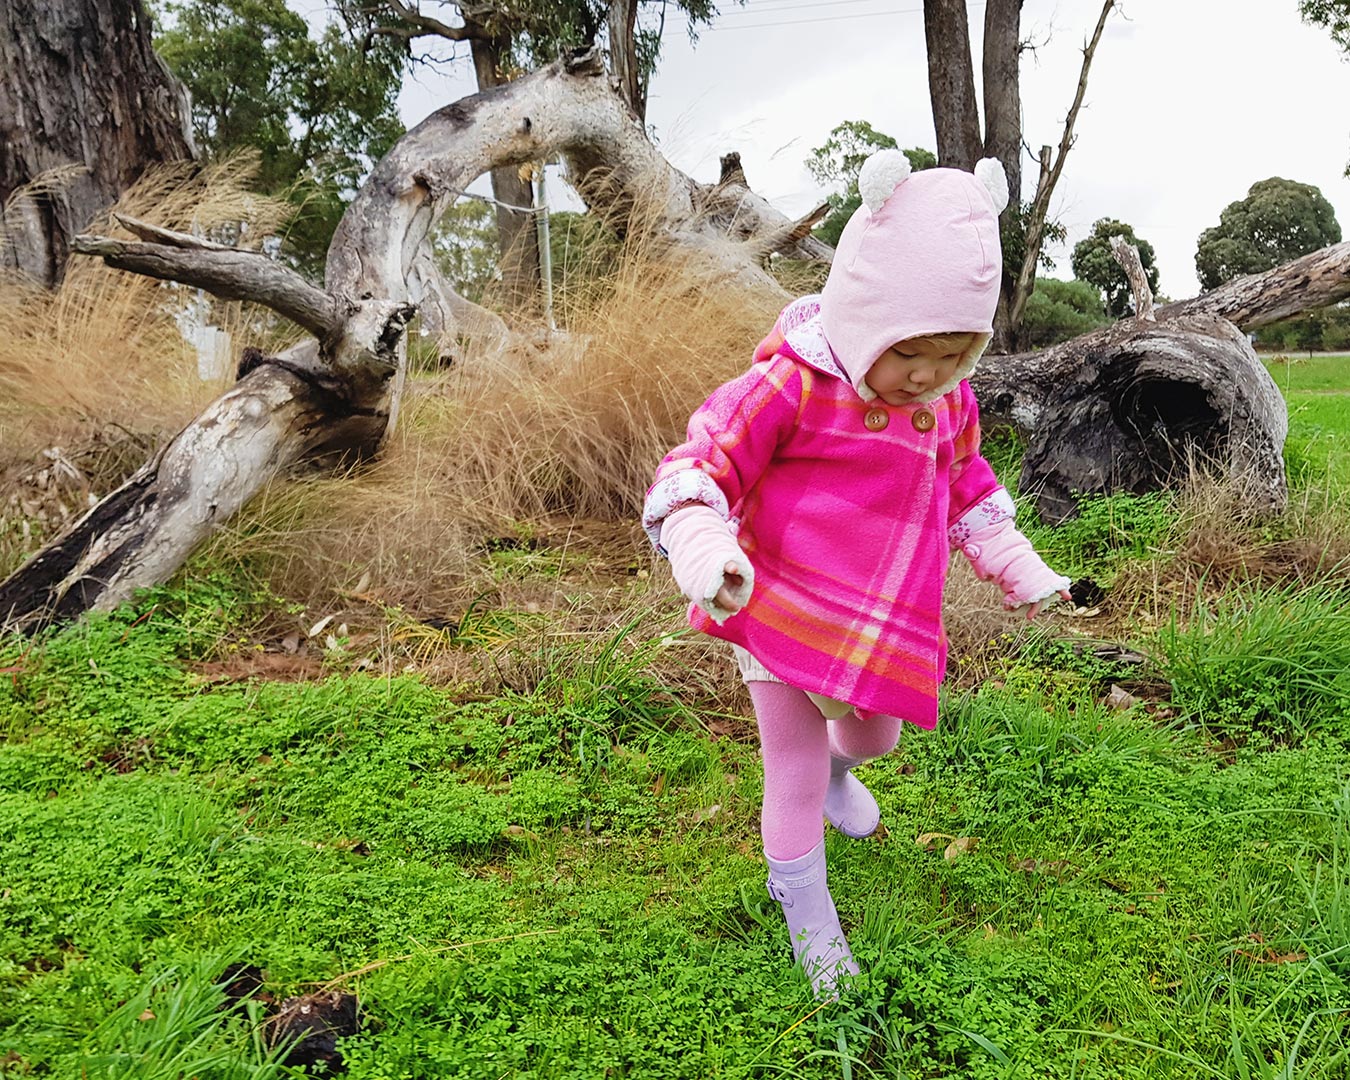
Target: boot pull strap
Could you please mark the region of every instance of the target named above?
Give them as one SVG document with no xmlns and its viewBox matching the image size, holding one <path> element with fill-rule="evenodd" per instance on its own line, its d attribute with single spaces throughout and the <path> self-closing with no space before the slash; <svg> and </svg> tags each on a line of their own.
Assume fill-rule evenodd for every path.
<svg viewBox="0 0 1350 1080">
<path fill-rule="evenodd" d="M 779 903 L 785 908 L 793 906 L 793 899 L 789 890 L 785 887 L 776 883 L 771 876 L 766 882 L 767 890 L 771 898 Z"/>
</svg>

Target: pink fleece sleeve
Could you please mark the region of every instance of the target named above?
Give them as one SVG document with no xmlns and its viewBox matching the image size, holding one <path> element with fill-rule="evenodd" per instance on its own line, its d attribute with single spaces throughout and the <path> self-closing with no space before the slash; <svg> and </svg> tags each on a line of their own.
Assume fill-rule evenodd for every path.
<svg viewBox="0 0 1350 1080">
<path fill-rule="evenodd" d="M 958 385 L 961 397 L 961 428 L 955 439 L 954 455 L 949 475 L 950 497 L 948 515 L 948 526 L 954 525 L 973 508 L 994 494 L 1001 486 L 992 468 L 980 453 L 980 431 L 978 405 L 968 382 L 964 380 Z"/>
<path fill-rule="evenodd" d="M 802 399 L 802 378 L 796 362 L 781 356 L 753 365 L 746 373 L 718 388 L 690 418 L 686 441 L 669 453 L 658 466 L 655 481 L 645 497 L 643 527 L 659 552 L 661 523 L 677 507 L 690 503 L 704 503 L 726 518 L 757 481 L 781 443 L 795 427 Z"/>
</svg>

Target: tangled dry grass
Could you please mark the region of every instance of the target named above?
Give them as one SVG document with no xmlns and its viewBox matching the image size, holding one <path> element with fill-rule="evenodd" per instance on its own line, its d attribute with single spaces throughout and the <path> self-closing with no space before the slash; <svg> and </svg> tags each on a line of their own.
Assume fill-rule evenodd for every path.
<svg viewBox="0 0 1350 1080">
<path fill-rule="evenodd" d="M 222 389 L 223 383 L 199 378 L 197 355 L 180 330 L 180 322 L 201 299 L 196 291 L 109 269 L 97 260 L 74 256 L 60 288 L 53 293 L 13 279 L 0 281 L 0 575 L 14 568 L 45 537 L 50 537 L 86 507 L 90 498 L 105 494 Z M 243 243 L 273 234 L 283 217 L 283 204 L 247 191 L 258 162 L 246 154 L 203 168 L 184 163 L 153 169 L 125 195 L 115 210 L 162 226 L 210 235 L 228 232 Z M 238 340 L 269 341 L 278 330 L 271 316 L 240 304 L 213 303 L 211 320 Z M 110 216 L 91 225 L 90 232 L 127 236 Z M 15 192 L 12 201 L 33 196 L 34 187 Z"/>
</svg>

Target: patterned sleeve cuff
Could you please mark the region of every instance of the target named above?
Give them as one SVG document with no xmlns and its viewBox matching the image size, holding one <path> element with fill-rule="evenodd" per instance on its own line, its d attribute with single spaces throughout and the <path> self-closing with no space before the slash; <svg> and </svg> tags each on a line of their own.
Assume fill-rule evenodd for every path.
<svg viewBox="0 0 1350 1080">
<path fill-rule="evenodd" d="M 1015 516 L 1015 506 L 1006 489 L 1000 486 L 969 510 L 954 524 L 948 530 L 950 544 L 955 547 L 965 544 L 970 538 L 983 529 L 1001 522 L 1013 520 Z"/>
<path fill-rule="evenodd" d="M 661 527 L 664 520 L 677 506 L 689 503 L 704 503 L 726 518 L 730 516 L 730 508 L 725 495 L 715 481 L 699 468 L 693 467 L 672 472 L 660 480 L 648 491 L 644 505 L 642 521 L 644 530 L 657 552 L 663 556 L 667 554 L 660 544 Z"/>
</svg>

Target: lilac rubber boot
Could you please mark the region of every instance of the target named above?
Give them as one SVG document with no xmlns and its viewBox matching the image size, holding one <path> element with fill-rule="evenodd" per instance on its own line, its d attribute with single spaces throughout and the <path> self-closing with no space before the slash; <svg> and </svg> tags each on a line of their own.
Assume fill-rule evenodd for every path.
<svg viewBox="0 0 1350 1080">
<path fill-rule="evenodd" d="M 852 774 L 851 770 L 859 761 L 832 756 L 830 781 L 825 794 L 824 815 L 831 825 L 846 836 L 859 839 L 869 837 L 877 828 L 880 821 L 880 812 L 877 802 L 865 785 Z"/>
<path fill-rule="evenodd" d="M 859 973 L 839 923 L 835 907 L 828 889 L 824 840 L 807 853 L 795 859 L 782 861 L 765 856 L 770 870 L 767 885 L 770 896 L 781 905 L 789 929 L 794 958 L 806 973 L 816 999 L 833 998 L 840 980 Z"/>
</svg>

